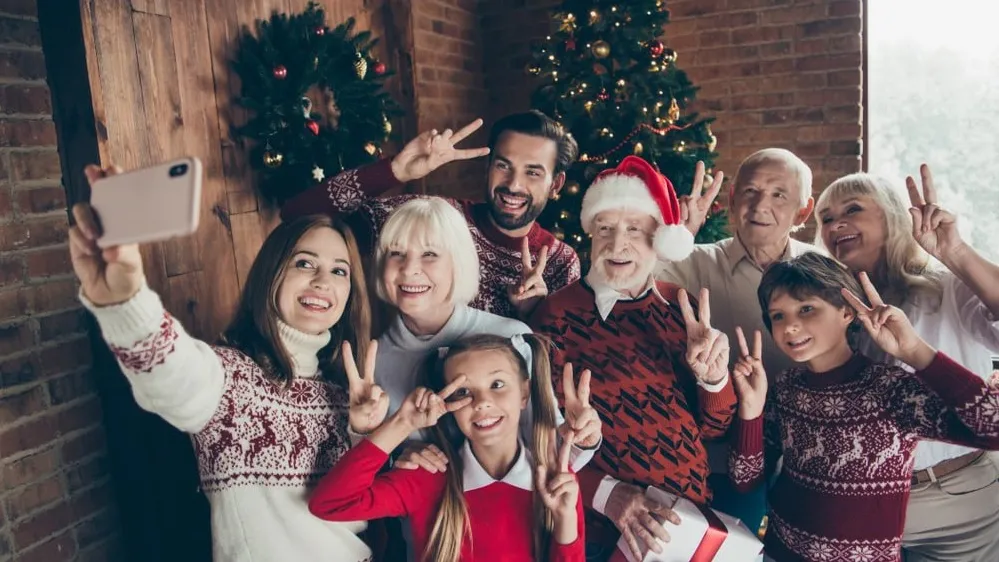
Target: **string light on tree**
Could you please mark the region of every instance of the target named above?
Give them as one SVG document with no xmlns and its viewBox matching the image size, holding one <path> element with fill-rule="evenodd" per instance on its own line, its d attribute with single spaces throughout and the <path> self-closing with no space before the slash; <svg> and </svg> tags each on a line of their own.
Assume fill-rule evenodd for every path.
<svg viewBox="0 0 999 562">
<path fill-rule="evenodd" d="M 601 59 L 606 58 L 610 55 L 611 51 L 611 47 L 609 43 L 603 40 L 598 40 L 592 44 L 591 50 L 594 56 Z"/>
</svg>

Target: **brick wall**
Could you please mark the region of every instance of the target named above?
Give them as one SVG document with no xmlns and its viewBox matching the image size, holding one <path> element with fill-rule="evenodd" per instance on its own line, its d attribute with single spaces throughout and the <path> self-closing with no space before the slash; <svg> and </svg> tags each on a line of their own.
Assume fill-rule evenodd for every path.
<svg viewBox="0 0 999 562">
<path fill-rule="evenodd" d="M 104 430 L 101 424 L 101 407 L 90 376 L 90 346 L 68 259 L 66 201 L 60 182 L 60 167 L 34 0 L 17 0 L 0 3 L 0 561 L 43 562 L 112 560 L 116 557 L 117 520 L 112 505 Z"/>
<path fill-rule="evenodd" d="M 483 46 L 475 0 L 422 0 L 412 3 L 414 51 L 415 96 L 418 130 L 457 128 L 486 113 L 487 99 L 484 79 Z M 433 194 L 478 199 L 483 197 L 485 159 L 452 164 L 439 169 L 428 178 L 427 184 Z M 468 146 L 483 146 L 487 140 L 487 133 L 483 129 L 464 143 Z"/>
</svg>

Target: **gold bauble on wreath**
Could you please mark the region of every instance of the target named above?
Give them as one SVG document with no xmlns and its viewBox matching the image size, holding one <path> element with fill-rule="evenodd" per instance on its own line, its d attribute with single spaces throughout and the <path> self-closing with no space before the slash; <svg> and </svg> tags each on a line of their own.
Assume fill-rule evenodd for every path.
<svg viewBox="0 0 999 562">
<path fill-rule="evenodd" d="M 383 116 L 383 132 L 384 132 L 386 136 L 390 135 L 392 131 L 392 125 L 390 121 L 386 115 L 384 118 Z"/>
<path fill-rule="evenodd" d="M 276 168 L 280 166 L 283 162 L 284 155 L 278 152 L 266 151 L 263 155 L 263 162 L 267 167 L 272 168 Z"/>
<path fill-rule="evenodd" d="M 358 77 L 362 79 L 366 76 L 367 71 L 368 67 L 368 63 L 360 53 L 356 53 L 356 58 L 354 62 L 354 67 Z"/>
<path fill-rule="evenodd" d="M 592 44 L 591 49 L 593 55 L 597 58 L 605 58 L 609 56 L 611 52 L 611 47 L 609 43 L 603 40 L 598 40 Z"/>
</svg>

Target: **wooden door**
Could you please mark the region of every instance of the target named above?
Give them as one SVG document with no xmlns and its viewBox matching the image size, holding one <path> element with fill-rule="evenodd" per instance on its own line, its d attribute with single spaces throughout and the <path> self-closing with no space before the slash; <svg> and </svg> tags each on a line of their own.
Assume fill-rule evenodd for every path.
<svg viewBox="0 0 999 562">
<path fill-rule="evenodd" d="M 102 166 L 114 163 L 128 170 L 187 155 L 199 157 L 204 166 L 202 213 L 199 231 L 193 236 L 143 247 L 148 284 L 162 296 L 165 306 L 196 337 L 213 342 L 232 316 L 245 276 L 264 238 L 278 221 L 276 211 L 260 206 L 253 190 L 254 178 L 246 159 L 247 150 L 231 132 L 246 116 L 232 103 L 240 87 L 229 66 L 241 31 L 275 10 L 288 13 L 304 10 L 308 0 L 81 0 L 69 12 L 59 0 L 39 0 L 40 12 L 49 68 L 59 70 L 50 74 L 69 202 L 89 197 L 81 175 L 82 164 L 97 155 Z M 188 437 L 136 406 L 129 389 L 102 342 L 95 336 L 95 369 L 105 408 L 115 488 L 118 496 L 129 559 L 152 562 L 211 560 L 207 501 L 199 492 L 195 461 Z M 405 40 L 408 17 L 407 2 L 372 2 L 368 0 L 322 0 L 331 27 L 350 16 L 358 17 L 358 29 L 371 29 L 378 37 L 391 30 L 380 56 L 389 64 L 404 71 L 389 84 L 405 110 L 412 110 L 412 91 L 406 69 L 411 67 Z M 403 135 L 411 134 L 412 118 L 396 125 Z M 85 63 L 77 51 L 83 48 Z"/>
</svg>

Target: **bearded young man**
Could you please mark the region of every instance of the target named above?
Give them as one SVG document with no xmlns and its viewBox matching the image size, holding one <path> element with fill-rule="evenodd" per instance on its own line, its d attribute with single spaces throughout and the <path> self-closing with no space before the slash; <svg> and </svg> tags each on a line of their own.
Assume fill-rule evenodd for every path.
<svg viewBox="0 0 999 562">
<path fill-rule="evenodd" d="M 675 514 L 645 497 L 645 488 L 653 486 L 704 505 L 710 501 L 708 458 L 702 439 L 724 436 L 733 416 L 737 402 L 728 374 L 728 338 L 710 325 L 707 292 L 702 290 L 700 302 L 692 306 L 679 286 L 653 280 L 656 259 L 680 260 L 695 246 L 688 226 L 702 222 L 704 212 L 687 200 L 681 206 L 670 182 L 645 161 L 630 155 L 616 168 L 601 173 L 586 192 L 580 214 L 584 231 L 592 236 L 592 265 L 585 278 L 551 295 L 539 305 L 529 324 L 538 332 L 552 338 L 554 345 L 552 373 L 559 374 L 565 362 L 571 362 L 576 370 L 591 369 L 591 401 L 603 421 L 603 443 L 595 458 L 578 474 L 586 512 L 587 560 L 621 559 L 615 546 L 622 535 L 635 558 L 641 560 L 648 550 L 662 551 L 656 539 L 669 540 L 663 524 L 666 519 L 677 522 Z M 694 183 L 700 186 L 703 166 Z"/>
<path fill-rule="evenodd" d="M 577 280 L 580 275 L 580 263 L 575 251 L 536 223 L 548 200 L 557 196 L 564 184 L 566 171 L 576 159 L 578 147 L 571 135 L 559 124 L 538 111 L 510 114 L 496 122 L 490 132 L 488 148 L 459 149 L 454 146 L 482 126 L 482 120 L 477 120 L 456 132 L 450 130 L 425 132 L 409 142 L 397 156 L 363 167 L 345 171 L 289 200 L 280 211 L 284 220 L 315 213 L 355 215 L 350 222 L 362 244 L 372 248 L 384 223 L 395 208 L 418 195 L 409 194 L 390 197 L 378 197 L 386 191 L 421 178 L 448 162 L 490 155 L 484 203 L 448 199 L 465 217 L 479 252 L 480 292 L 469 306 L 511 318 L 525 318 L 546 295 Z"/>
</svg>

